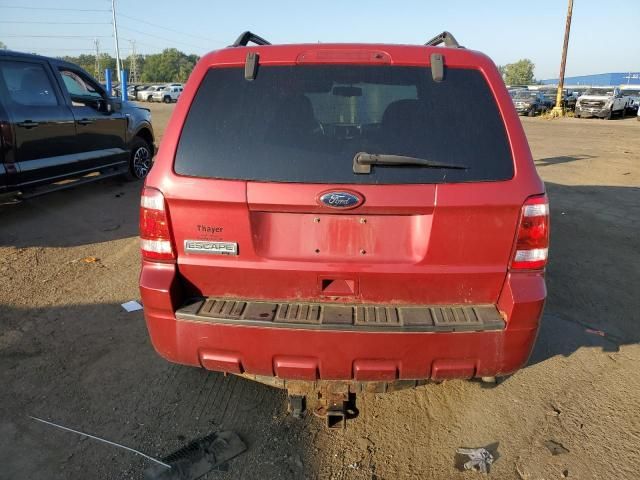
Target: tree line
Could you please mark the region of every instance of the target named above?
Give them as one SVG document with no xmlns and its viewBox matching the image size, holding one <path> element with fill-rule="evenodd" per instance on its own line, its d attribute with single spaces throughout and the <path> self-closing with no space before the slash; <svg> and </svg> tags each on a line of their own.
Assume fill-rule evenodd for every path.
<svg viewBox="0 0 640 480">
<path fill-rule="evenodd" d="M 136 76 L 132 76 L 133 59 L 131 55 L 123 60 L 123 67 L 129 71 L 129 82 L 156 83 L 185 82 L 199 59 L 197 55 L 192 54 L 188 55 L 174 48 L 168 48 L 157 54 L 136 55 Z M 513 63 L 497 66 L 507 85 L 527 85 L 537 83 L 534 74 L 535 63 L 528 59 L 522 59 Z M 116 59 L 108 54 L 104 53 L 99 56 L 99 63 L 100 69 L 96 73 L 96 55 L 82 54 L 78 56 L 69 56 L 61 57 L 62 59 L 78 65 L 102 80 L 106 67 L 116 72 Z M 6 48 L 5 44 L 0 41 L 0 48 Z"/>
<path fill-rule="evenodd" d="M 135 73 L 133 69 L 133 59 L 131 55 L 122 59 L 122 67 L 129 72 L 129 82 L 152 83 L 185 82 L 199 59 L 197 55 L 184 53 L 174 48 L 168 48 L 157 54 L 135 55 Z M 96 55 L 82 54 L 78 56 L 68 56 L 60 57 L 64 60 L 78 65 L 101 81 L 104 77 L 104 71 L 107 67 L 114 72 L 113 77 L 115 82 L 116 59 L 109 54 L 103 53 L 98 58 L 99 62 L 96 62 Z M 96 69 L 99 64 L 99 70 Z"/>
<path fill-rule="evenodd" d="M 135 71 L 133 71 L 134 64 L 132 55 L 122 59 L 122 68 L 129 71 L 129 82 L 159 83 L 178 82 L 185 82 L 199 59 L 196 54 L 187 54 L 174 48 L 167 48 L 160 53 L 143 55 L 138 53 L 135 57 Z M 103 53 L 98 56 L 98 63 L 95 54 L 83 54 L 76 56 L 64 56 L 58 58 L 78 65 L 94 76 L 100 81 L 104 80 L 104 71 L 108 68 L 113 71 L 115 81 L 116 59 L 107 53 Z M 0 49 L 6 49 L 7 45 L 0 40 Z"/>
<path fill-rule="evenodd" d="M 529 85 L 537 83 L 534 76 L 535 63 L 528 59 L 521 59 L 516 62 L 500 66 L 498 68 L 506 85 Z"/>
</svg>

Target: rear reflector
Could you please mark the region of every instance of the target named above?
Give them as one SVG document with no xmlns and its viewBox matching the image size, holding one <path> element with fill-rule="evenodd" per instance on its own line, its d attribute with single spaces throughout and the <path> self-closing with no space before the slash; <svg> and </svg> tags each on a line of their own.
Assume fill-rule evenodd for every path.
<svg viewBox="0 0 640 480">
<path fill-rule="evenodd" d="M 142 192 L 140 214 L 140 233 L 142 256 L 147 259 L 156 260 L 173 260 L 175 257 L 171 240 L 170 227 L 166 210 L 164 197 L 160 191 L 150 188 L 144 188 Z"/>
<path fill-rule="evenodd" d="M 523 205 L 515 251 L 511 265 L 511 269 L 519 269 L 536 270 L 543 269 L 546 265 L 548 256 L 549 234 L 549 213 L 548 200 L 546 195 L 529 197 Z"/>
</svg>

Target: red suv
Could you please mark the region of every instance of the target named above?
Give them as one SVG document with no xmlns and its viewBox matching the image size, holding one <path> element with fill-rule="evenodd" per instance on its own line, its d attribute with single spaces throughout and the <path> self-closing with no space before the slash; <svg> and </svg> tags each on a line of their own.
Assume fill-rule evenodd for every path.
<svg viewBox="0 0 640 480">
<path fill-rule="evenodd" d="M 288 389 L 294 402 L 309 384 L 324 400 L 324 408 L 340 416 L 350 394 L 360 391 L 381 391 L 431 380 L 504 376 L 526 364 L 536 337 L 546 295 L 544 275 L 549 243 L 548 203 L 544 185 L 537 174 L 523 129 L 498 70 L 488 56 L 460 47 L 447 31 L 423 46 L 367 44 L 321 44 L 273 45 L 247 31 L 230 47 L 207 54 L 197 64 L 176 107 L 142 194 L 140 231 L 143 258 L 140 285 L 148 330 L 157 352 L 170 361 L 232 373 Z"/>
</svg>

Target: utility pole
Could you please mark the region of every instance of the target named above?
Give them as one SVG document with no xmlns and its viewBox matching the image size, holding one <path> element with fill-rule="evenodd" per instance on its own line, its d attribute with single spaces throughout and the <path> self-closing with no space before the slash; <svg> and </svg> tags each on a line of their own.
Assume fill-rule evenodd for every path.
<svg viewBox="0 0 640 480">
<path fill-rule="evenodd" d="M 568 7 L 565 30 L 564 40 L 561 61 L 560 73 L 559 77 L 556 101 L 556 105 L 553 110 L 554 116 L 564 116 L 564 108 L 562 104 L 563 97 L 564 81 L 566 61 L 572 16 L 573 4 L 573 0 L 568 0 Z"/>
<path fill-rule="evenodd" d="M 135 40 L 130 40 L 131 46 L 131 51 L 132 49 L 130 64 L 131 78 L 130 76 L 131 83 L 135 83 L 138 81 L 137 68 L 137 58 L 136 53 Z"/>
<path fill-rule="evenodd" d="M 102 73 L 101 71 L 100 60 L 99 41 L 96 37 L 94 40 L 95 50 L 95 76 L 100 82 Z"/>
<path fill-rule="evenodd" d="M 120 57 L 118 37 L 116 17 L 115 6 L 115 0 L 111 0 L 112 6 L 112 20 L 114 33 L 115 45 L 116 56 L 117 78 L 120 79 L 121 65 L 121 61 Z"/>
</svg>

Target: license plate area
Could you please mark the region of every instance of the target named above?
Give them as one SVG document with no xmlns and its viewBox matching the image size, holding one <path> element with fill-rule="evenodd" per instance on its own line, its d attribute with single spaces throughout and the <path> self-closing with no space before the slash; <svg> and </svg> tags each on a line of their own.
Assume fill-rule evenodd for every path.
<svg viewBox="0 0 640 480">
<path fill-rule="evenodd" d="M 280 260 L 311 261 L 338 261 L 380 263 L 416 263 L 422 260 L 426 254 L 431 231 L 432 215 L 421 214 L 411 215 L 372 215 L 284 213 L 276 212 L 251 212 L 251 223 L 255 251 L 261 257 Z"/>
</svg>

